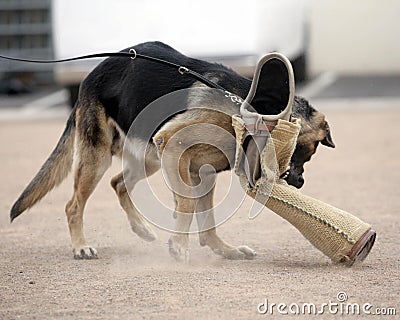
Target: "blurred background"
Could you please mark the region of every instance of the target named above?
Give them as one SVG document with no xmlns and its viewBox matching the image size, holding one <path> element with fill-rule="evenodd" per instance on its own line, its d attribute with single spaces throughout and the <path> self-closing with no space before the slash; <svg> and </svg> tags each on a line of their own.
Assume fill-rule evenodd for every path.
<svg viewBox="0 0 400 320">
<path fill-rule="evenodd" d="M 400 33 L 400 1 L 356 0 L 350 2 L 343 0 L 274 0 L 222 1 L 202 0 L 189 2 L 181 0 L 164 1 L 160 0 L 84 0 L 0 0 L 0 54 L 31 59 L 57 59 L 92 53 L 119 50 L 144 41 L 157 40 L 167 43 L 187 55 L 226 64 L 246 76 L 251 77 L 253 68 L 260 56 L 267 52 L 278 51 L 288 56 L 294 66 L 297 83 L 298 93 L 313 99 L 339 99 L 384 98 L 391 101 L 400 95 L 400 44 L 398 40 Z M 101 60 L 90 60 L 59 64 L 31 64 L 0 59 L 0 112 L 4 118 L 22 116 L 24 112 L 30 116 L 50 111 L 65 114 L 76 99 L 80 82 Z"/>
</svg>

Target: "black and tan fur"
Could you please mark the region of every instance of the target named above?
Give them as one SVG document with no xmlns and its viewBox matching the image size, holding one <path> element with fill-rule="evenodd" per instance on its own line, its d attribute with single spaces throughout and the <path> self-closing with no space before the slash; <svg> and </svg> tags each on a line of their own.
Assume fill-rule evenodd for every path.
<svg viewBox="0 0 400 320">
<path fill-rule="evenodd" d="M 215 253 L 229 259 L 252 259 L 256 252 L 247 246 L 233 246 L 223 240 L 217 235 L 213 198 L 215 186 L 216 173 L 228 167 L 232 167 L 235 160 L 235 141 L 226 136 L 221 136 L 217 130 L 213 130 L 211 126 L 199 131 L 198 124 L 215 125 L 234 136 L 231 116 L 238 113 L 238 108 L 227 99 L 221 101 L 216 98 L 214 93 L 205 91 L 194 95 L 194 101 L 189 101 L 187 111 L 166 123 L 153 137 L 154 142 L 163 161 L 163 171 L 175 193 L 176 205 L 176 219 L 175 232 L 169 240 L 170 254 L 180 260 L 188 260 L 189 229 L 195 214 L 199 229 L 206 230 L 199 233 L 200 244 L 209 246 Z M 301 160 L 307 157 L 306 162 L 315 153 L 319 142 L 334 147 L 328 126 L 323 115 L 315 110 L 302 98 L 296 98 L 294 104 L 294 116 L 301 118 L 303 124 L 298 141 L 297 148 L 304 151 L 304 155 L 298 151 L 295 165 L 291 165 L 292 169 L 304 164 Z M 215 170 L 199 172 L 207 165 L 211 165 Z M 201 143 L 204 141 L 211 141 L 221 148 Z M 191 187 L 193 191 L 189 194 L 187 186 Z M 207 157 L 201 157 L 204 153 Z"/>
<path fill-rule="evenodd" d="M 166 94 L 179 89 L 201 86 L 194 78 L 180 75 L 171 67 L 140 59 L 134 61 L 126 58 L 109 58 L 103 62 L 82 82 L 78 100 L 67 122 L 66 127 L 57 145 L 45 163 L 14 204 L 10 212 L 11 221 L 34 205 L 63 180 L 74 166 L 74 189 L 72 197 L 65 207 L 70 232 L 74 257 L 78 259 L 89 259 L 98 257 L 96 250 L 85 242 L 83 230 L 83 214 L 86 202 L 105 172 L 109 167 L 113 156 L 122 157 L 122 150 L 128 130 L 136 117 L 149 103 Z M 129 142 L 131 153 L 121 173 L 112 179 L 111 184 L 117 195 L 120 203 L 127 214 L 132 230 L 145 240 L 152 241 L 156 236 L 130 200 L 128 193 L 132 191 L 138 181 L 156 172 L 160 167 L 157 146 L 139 138 Z M 139 53 L 164 59 L 187 67 L 211 79 L 238 96 L 245 97 L 252 82 L 224 66 L 186 57 L 165 44 L 157 42 L 149 42 L 132 47 Z M 310 155 L 314 153 L 318 142 L 333 147 L 328 127 L 323 115 L 311 107 L 306 100 L 296 97 L 293 112 L 303 119 L 303 127 L 298 146 L 308 150 L 294 155 L 292 159 L 295 168 L 302 167 Z M 202 162 L 213 163 L 218 171 L 230 169 L 229 163 L 218 155 L 218 151 L 206 146 L 198 146 L 196 152 L 201 155 L 199 164 L 192 160 L 192 154 L 182 163 L 190 166 L 180 169 L 180 173 L 188 183 L 196 183 L 198 169 Z M 209 246 L 218 254 L 234 259 L 253 256 L 253 250 L 243 246 L 238 249 L 227 244 L 216 235 L 215 228 L 200 234 L 200 244 Z M 212 206 L 212 192 L 197 201 L 188 203 L 177 198 L 177 212 L 208 211 Z M 170 244 L 170 253 L 180 258 L 186 246 L 186 237 L 172 236 Z M 187 113 L 194 113 L 193 108 L 165 121 L 167 125 L 187 125 Z M 215 123 L 232 131 L 229 117 L 214 115 Z M 184 230 L 191 219 L 190 215 L 179 215 L 177 221 Z M 140 155 L 146 154 L 145 174 L 135 170 L 143 161 Z M 207 117 L 207 113 L 217 111 L 202 111 L 198 108 L 198 118 Z M 294 175 L 292 184 L 301 186 L 298 180 L 301 175 Z M 261 113 L 277 112 L 265 106 L 265 110 L 256 110 Z M 153 134 L 160 128 L 150 128 Z M 213 221 L 198 221 L 204 225 Z M 149 130 L 144 123 L 144 131 Z M 160 110 L 161 119 L 164 111 Z"/>
</svg>

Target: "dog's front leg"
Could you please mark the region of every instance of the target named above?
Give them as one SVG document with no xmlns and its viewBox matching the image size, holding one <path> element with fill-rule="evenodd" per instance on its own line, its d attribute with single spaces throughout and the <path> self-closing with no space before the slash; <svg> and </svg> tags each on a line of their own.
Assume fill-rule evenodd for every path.
<svg viewBox="0 0 400 320">
<path fill-rule="evenodd" d="M 216 232 L 215 220 L 213 208 L 213 203 L 214 187 L 209 193 L 199 199 L 196 208 L 196 217 L 198 224 L 200 230 L 206 230 L 199 233 L 199 237 L 200 245 L 203 246 L 208 245 L 213 251 L 213 252 L 226 258 L 235 260 L 246 259 L 253 259 L 257 253 L 254 250 L 244 245 L 236 247 L 229 244 L 221 239 Z"/>
<path fill-rule="evenodd" d="M 190 177 L 189 169 L 190 165 L 190 157 L 188 157 L 188 153 L 182 153 L 179 143 L 174 146 L 172 142 L 170 150 L 166 150 L 163 155 L 164 166 L 163 169 L 170 188 L 173 191 L 176 205 L 174 216 L 176 219 L 174 233 L 169 240 L 169 253 L 177 260 L 187 262 L 189 261 L 189 231 L 193 216 L 195 205 L 195 199 L 191 196 L 192 192 L 191 187 L 192 183 Z"/>
<path fill-rule="evenodd" d="M 168 243 L 169 245 L 169 252 L 176 260 L 180 261 L 189 262 L 189 231 L 191 223 L 193 219 L 194 205 L 194 200 L 177 195 L 175 195 L 176 203 L 176 209 L 175 211 L 176 215 L 175 232 L 170 238 Z"/>
</svg>

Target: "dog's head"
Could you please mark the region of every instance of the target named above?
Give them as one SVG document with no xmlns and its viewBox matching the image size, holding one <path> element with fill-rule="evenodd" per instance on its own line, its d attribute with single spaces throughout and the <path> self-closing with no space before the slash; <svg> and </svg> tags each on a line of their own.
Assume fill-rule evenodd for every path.
<svg viewBox="0 0 400 320">
<path fill-rule="evenodd" d="M 299 134 L 296 147 L 291 159 L 290 166 L 290 170 L 286 180 L 289 184 L 299 188 L 303 187 L 304 181 L 303 175 L 304 169 L 304 163 L 308 162 L 316 151 L 319 143 L 328 147 L 334 148 L 335 146 L 331 135 L 330 128 L 323 114 L 312 107 L 306 99 L 296 96 L 293 105 L 293 116 L 301 119 L 301 130 Z"/>
<path fill-rule="evenodd" d="M 329 126 L 324 115 L 312 107 L 305 98 L 294 96 L 294 76 L 292 70 L 281 56 L 271 54 L 264 57 L 258 63 L 253 79 L 250 90 L 246 98 L 246 102 L 248 102 L 255 111 L 252 112 L 264 115 L 263 119 L 272 121 L 278 117 L 281 119 L 288 117 L 290 111 L 289 107 L 291 103 L 291 110 L 294 117 L 300 118 L 301 122 L 301 129 L 298 138 L 296 147 L 291 159 L 289 173 L 285 179 L 289 184 L 299 188 L 303 187 L 304 181 L 303 175 L 304 169 L 304 163 L 309 161 L 320 143 L 326 146 L 334 148 Z M 252 165 L 253 168 L 259 168 L 255 165 Z M 276 115 L 274 116 L 265 116 L 266 115 Z"/>
</svg>

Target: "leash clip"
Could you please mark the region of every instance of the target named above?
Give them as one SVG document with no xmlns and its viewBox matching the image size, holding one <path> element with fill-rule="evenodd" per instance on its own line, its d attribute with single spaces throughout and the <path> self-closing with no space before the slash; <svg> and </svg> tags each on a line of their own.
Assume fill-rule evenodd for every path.
<svg viewBox="0 0 400 320">
<path fill-rule="evenodd" d="M 182 75 L 189 72 L 189 69 L 183 66 L 181 66 L 178 68 L 178 72 Z"/>
<path fill-rule="evenodd" d="M 133 60 L 135 60 L 137 56 L 137 53 L 135 49 L 131 48 L 129 51 L 129 54 L 133 54 L 133 56 L 129 57 Z"/>
</svg>

